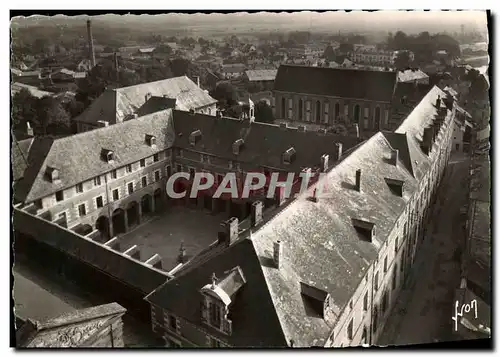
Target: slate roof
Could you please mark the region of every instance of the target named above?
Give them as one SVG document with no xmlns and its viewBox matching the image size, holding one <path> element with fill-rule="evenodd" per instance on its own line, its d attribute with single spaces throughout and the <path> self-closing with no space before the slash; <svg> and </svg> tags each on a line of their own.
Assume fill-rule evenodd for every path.
<svg viewBox="0 0 500 357">
<path fill-rule="evenodd" d="M 413 82 L 414 80 L 418 80 L 427 78 L 428 80 L 429 76 L 428 75 L 419 69 L 408 69 L 404 71 L 399 71 L 397 72 L 398 76 L 398 81 L 401 82 Z"/>
<path fill-rule="evenodd" d="M 174 146 L 207 153 L 231 160 L 252 164 L 256 166 L 265 166 L 298 172 L 303 168 L 313 165 L 319 165 L 323 154 L 330 154 L 330 163 L 335 162 L 337 151 L 336 143 L 342 143 L 344 151 L 362 142 L 359 138 L 328 134 L 321 134 L 312 131 L 300 132 L 295 128 L 282 129 L 277 125 L 245 121 L 229 118 L 219 118 L 212 116 L 200 114 L 193 114 L 181 111 L 174 111 L 174 129 L 176 134 Z M 282 163 L 282 154 L 292 146 L 297 152 L 295 161 L 289 165 Z M 200 130 L 202 134 L 201 140 L 193 148 L 189 142 L 189 135 L 196 130 Z M 240 138 L 244 138 L 244 146 L 240 151 L 239 155 L 234 154 L 232 148 L 233 143 Z"/>
<path fill-rule="evenodd" d="M 274 85 L 275 91 L 299 93 L 344 98 L 367 100 L 382 102 L 390 102 L 396 86 L 396 72 L 386 72 L 365 70 L 345 69 L 322 67 L 313 67 L 286 65 L 280 65 Z"/>
<path fill-rule="evenodd" d="M 221 70 L 222 73 L 242 73 L 245 71 L 246 67 L 246 65 L 241 63 L 236 63 L 234 64 L 223 64 Z"/>
<path fill-rule="evenodd" d="M 23 178 L 15 188 L 15 197 L 28 203 L 62 189 L 70 187 L 112 170 L 171 147 L 174 139 L 172 128 L 172 110 L 165 110 L 122 123 L 58 139 L 47 137 L 38 137 L 34 139 L 28 158 L 29 166 Z M 61 181 L 58 185 L 50 182 L 45 178 L 46 166 L 58 168 Z M 108 164 L 101 159 L 101 149 L 113 150 L 115 154 L 114 164 Z M 157 139 L 157 144 L 155 150 L 145 143 L 145 134 L 154 135 Z"/>
<path fill-rule="evenodd" d="M 75 119 L 77 121 L 94 123 L 100 120 L 108 121 L 111 125 L 125 120 L 133 114 L 152 96 L 161 97 L 165 96 L 172 99 L 176 99 L 177 109 L 183 110 L 198 109 L 216 103 L 216 100 L 198 86 L 186 76 L 182 76 L 173 78 L 126 87 L 106 90 L 103 94 L 94 101 L 88 109 Z"/>
<path fill-rule="evenodd" d="M 338 317 L 347 306 L 350 299 L 391 232 L 396 221 L 404 211 L 409 200 L 419 190 L 419 182 L 430 168 L 430 158 L 421 151 L 418 140 L 421 131 L 435 116 L 437 111 L 433 104 L 439 94 L 443 99 L 446 94 L 435 86 L 422 100 L 395 133 L 377 133 L 365 142 L 357 146 L 322 179 L 323 193 L 316 202 L 309 200 L 317 186 L 313 185 L 307 192 L 284 206 L 276 214 L 254 229 L 248 238 L 240 237 L 238 243 L 181 271 L 177 278 L 167 283 L 155 293 L 153 303 L 163 306 L 185 318 L 199 319 L 199 311 L 192 312 L 192 307 L 198 306 L 194 300 L 184 301 L 189 291 L 181 289 L 192 282 L 198 273 L 202 278 L 190 290 L 198 297 L 196 289 L 209 283 L 211 274 L 219 265 L 228 270 L 239 265 L 247 281 L 241 293 L 268 290 L 275 308 L 267 307 L 264 313 L 271 320 L 277 315 L 279 326 L 266 325 L 266 330 L 259 335 L 265 339 L 270 332 L 283 333 L 287 342 L 293 340 L 296 347 L 324 345 L 332 329 L 320 315 L 311 315 L 306 308 L 300 287 L 302 283 L 330 294 L 334 314 Z M 376 234 L 372 242 L 362 240 L 353 226 L 352 219 L 361 219 L 375 224 Z M 254 266 L 252 270 L 255 274 L 263 272 L 264 280 L 251 281 L 244 266 L 255 253 L 258 258 L 260 267 Z M 273 245 L 278 239 L 283 246 L 282 267 L 278 270 L 272 265 Z M 403 197 L 396 196 L 387 185 L 386 178 L 404 181 Z M 248 239 L 253 243 L 253 248 L 239 258 L 233 253 L 238 245 Z M 252 312 L 263 301 L 268 304 L 267 298 L 245 301 L 246 311 Z M 357 169 L 361 170 L 362 192 L 353 189 Z M 392 164 L 389 159 L 393 149 L 400 149 L 399 165 Z M 251 323 L 248 319 L 253 313 L 238 316 L 242 322 Z M 233 323 L 237 324 L 238 318 L 233 315 Z M 238 333 L 235 324 L 232 332 Z M 250 327 L 245 325 L 248 331 L 253 331 Z"/>
<path fill-rule="evenodd" d="M 15 182 L 22 178 L 27 167 L 28 157 L 33 138 L 18 141 L 13 137 L 11 157 L 12 161 L 12 173 L 13 181 Z"/>
<path fill-rule="evenodd" d="M 241 239 L 209 260 L 204 262 L 189 270 L 184 271 L 178 276 L 162 285 L 146 297 L 147 301 L 163 308 L 209 332 L 225 343 L 235 347 L 285 347 L 287 344 L 268 290 L 258 257 L 251 240 L 247 239 Z M 245 278 L 245 284 L 237 293 L 230 308 L 232 323 L 232 334 L 228 336 L 207 325 L 201 325 L 201 305 L 202 297 L 200 290 L 207 284 L 211 283 L 212 273 L 219 277 L 226 275 L 228 271 L 238 266 Z"/>
<path fill-rule="evenodd" d="M 274 69 L 272 70 L 247 70 L 245 73 L 249 80 L 250 81 L 274 81 L 276 77 L 277 72 L 278 71 Z"/>
<path fill-rule="evenodd" d="M 52 96 L 55 94 L 54 93 L 46 91 L 41 90 L 34 86 L 16 82 L 11 84 L 11 95 L 13 96 L 17 93 L 23 89 L 27 89 L 31 94 L 33 96 L 37 98 L 41 98 L 45 96 Z"/>
</svg>

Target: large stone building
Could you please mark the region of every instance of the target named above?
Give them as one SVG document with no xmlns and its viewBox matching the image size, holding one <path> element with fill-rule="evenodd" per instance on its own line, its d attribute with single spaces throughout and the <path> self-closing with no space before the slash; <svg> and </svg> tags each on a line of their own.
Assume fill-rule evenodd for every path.
<svg viewBox="0 0 500 357">
<path fill-rule="evenodd" d="M 46 218 L 85 235 L 98 228 L 104 240 L 126 232 L 166 204 L 165 182 L 175 172 L 212 172 L 218 177 L 235 170 L 242 177 L 248 171 L 271 172 L 276 171 L 298 173 L 306 167 L 320 167 L 322 154 L 330 155 L 332 164 L 343 150 L 352 148 L 359 143 L 359 139 L 338 136 L 254 122 L 168 109 L 122 123 L 61 138 L 37 137 L 31 142 L 25 172 L 16 172 L 16 177 L 20 178 L 14 189 L 15 200 L 20 203 L 23 210 Z M 213 199 L 208 196 L 199 196 L 198 204 L 214 211 L 227 211 L 228 215 L 244 219 L 250 214 L 249 202 L 238 200 Z M 284 162 L 282 156 L 289 150 L 296 152 L 291 162 Z M 24 162 L 19 158 L 21 170 Z"/>
<path fill-rule="evenodd" d="M 328 128 L 340 123 L 358 124 L 361 136 L 367 137 L 380 130 L 388 130 L 391 105 L 391 101 L 397 85 L 397 74 L 393 72 L 299 66 L 283 65 L 279 67 L 274 86 L 275 106 L 275 117 L 279 120 L 288 121 L 315 128 L 319 127 Z"/>
<path fill-rule="evenodd" d="M 262 211 L 262 204 L 254 203 L 251 215 L 251 227 L 246 230 L 238 229 L 238 218 L 229 219 L 221 229 L 218 247 L 206 251 L 179 270 L 174 277 L 153 291 L 147 298 L 151 305 L 152 327 L 172 347 L 269 347 L 352 346 L 376 343 L 407 274 L 411 267 L 430 216 L 433 200 L 447 165 L 452 145 L 453 123 L 457 108 L 453 98 L 434 86 L 394 132 L 380 132 L 347 152 L 343 159 L 331 168 L 325 168 L 326 175 L 304 193 L 272 212 Z"/>
<path fill-rule="evenodd" d="M 108 89 L 95 100 L 82 114 L 75 118 L 78 133 L 122 122 L 169 108 L 206 114 L 216 116 L 216 100 L 186 76 L 168 79 L 115 89 Z"/>
</svg>

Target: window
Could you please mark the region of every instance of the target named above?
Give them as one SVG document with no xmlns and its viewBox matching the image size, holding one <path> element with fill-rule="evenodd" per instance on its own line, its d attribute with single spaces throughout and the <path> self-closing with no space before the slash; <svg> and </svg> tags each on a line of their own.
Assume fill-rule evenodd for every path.
<svg viewBox="0 0 500 357">
<path fill-rule="evenodd" d="M 113 199 L 114 201 L 119 200 L 119 191 L 118 189 L 114 189 L 112 192 Z"/>
<path fill-rule="evenodd" d="M 361 109 L 359 104 L 356 104 L 354 108 L 354 122 L 359 124 L 361 113 Z"/>
<path fill-rule="evenodd" d="M 146 187 L 147 185 L 147 176 L 143 176 L 141 179 L 141 183 L 142 187 Z"/>
<path fill-rule="evenodd" d="M 394 290 L 396 288 L 397 282 L 397 265 L 396 263 L 393 271 L 392 284 L 392 289 Z"/>
<path fill-rule="evenodd" d="M 337 102 L 335 105 L 335 119 L 337 119 L 339 117 L 340 113 L 340 104 Z"/>
<path fill-rule="evenodd" d="M 303 120 L 303 100 L 301 99 L 299 99 L 298 112 L 299 116 L 299 120 Z"/>
<path fill-rule="evenodd" d="M 160 171 L 158 170 L 154 172 L 155 182 L 158 182 L 160 179 Z"/>
<path fill-rule="evenodd" d="M 388 257 L 386 256 L 384 260 L 384 273 L 387 272 L 388 261 Z"/>
<path fill-rule="evenodd" d="M 176 172 L 182 172 L 182 165 L 178 164 L 176 166 Z"/>
<path fill-rule="evenodd" d="M 388 292 L 385 292 L 383 296 L 382 303 L 382 312 L 385 313 L 388 307 Z"/>
<path fill-rule="evenodd" d="M 396 237 L 395 242 L 395 250 L 394 248 L 395 254 L 397 254 L 399 246 L 399 237 Z"/>
<path fill-rule="evenodd" d="M 116 169 L 111 172 L 111 177 L 112 179 L 116 179 L 117 177 L 117 171 Z"/>
<path fill-rule="evenodd" d="M 282 98 L 281 103 L 281 115 L 283 119 L 285 117 L 286 107 L 286 103 L 285 98 Z"/>
<path fill-rule="evenodd" d="M 311 101 L 307 100 L 309 101 L 306 101 L 306 121 L 309 122 L 311 121 Z"/>
<path fill-rule="evenodd" d="M 222 347 L 220 341 L 209 336 L 208 338 L 209 340 L 209 347 L 214 348 L 218 348 Z"/>
<path fill-rule="evenodd" d="M 166 168 L 166 173 L 167 177 L 170 177 L 172 174 L 171 170 L 171 166 L 169 165 L 167 165 Z"/>
<path fill-rule="evenodd" d="M 76 185 L 76 192 L 78 193 L 82 193 L 83 191 L 83 185 L 84 184 L 80 183 Z"/>
<path fill-rule="evenodd" d="M 140 167 L 143 168 L 147 165 L 146 164 L 145 159 L 141 159 L 140 162 Z"/>
<path fill-rule="evenodd" d="M 363 332 L 362 337 L 360 342 L 362 343 L 360 344 L 365 344 L 367 340 L 367 330 L 366 326 L 364 327 L 363 328 Z"/>
<path fill-rule="evenodd" d="M 366 311 L 368 310 L 368 292 L 366 292 L 364 296 L 363 303 L 363 310 Z"/>
<path fill-rule="evenodd" d="M 101 184 L 101 178 L 102 177 L 98 176 L 94 178 L 94 186 L 100 186 Z"/>
<path fill-rule="evenodd" d="M 294 100 L 290 99 L 288 101 L 288 119 L 292 119 L 293 115 L 293 101 Z"/>
<path fill-rule="evenodd" d="M 174 316 L 170 315 L 169 318 L 169 328 L 174 331 L 177 331 L 177 324 L 178 326 L 177 318 Z"/>
<path fill-rule="evenodd" d="M 378 323 L 378 311 L 377 307 L 374 308 L 373 319 L 373 332 L 376 332 L 378 325 L 377 327 Z"/>
<path fill-rule="evenodd" d="M 128 193 L 129 195 L 133 193 L 134 189 L 134 185 L 133 182 L 131 182 L 127 184 Z"/>
<path fill-rule="evenodd" d="M 400 270 L 402 273 L 404 269 L 405 257 L 405 249 L 403 249 L 402 254 L 401 261 L 401 265 Z"/>
<path fill-rule="evenodd" d="M 316 101 L 316 122 L 319 123 L 320 123 L 321 117 L 321 105 L 320 101 Z"/>
<path fill-rule="evenodd" d="M 378 290 L 378 282 L 379 274 L 378 272 L 375 274 L 374 283 L 375 290 Z"/>
<path fill-rule="evenodd" d="M 324 123 L 328 123 L 329 121 L 329 103 L 325 103 L 324 106 Z"/>
<path fill-rule="evenodd" d="M 102 196 L 98 196 L 97 198 L 96 196 L 96 207 L 98 208 L 102 208 L 103 206 L 103 198 Z"/>
<path fill-rule="evenodd" d="M 349 339 L 352 340 L 353 338 L 353 319 L 351 319 L 347 328 L 347 334 Z"/>
<path fill-rule="evenodd" d="M 85 204 L 81 204 L 78 206 L 79 216 L 81 217 L 86 215 L 86 211 Z"/>
<path fill-rule="evenodd" d="M 159 160 L 159 154 L 158 153 L 153 155 L 153 160 L 154 162 L 158 162 Z"/>
<path fill-rule="evenodd" d="M 61 191 L 56 192 L 56 201 L 59 202 L 63 200 L 64 200 L 64 191 L 61 190 Z"/>
<path fill-rule="evenodd" d="M 210 324 L 216 327 L 219 327 L 221 324 L 221 314 L 220 307 L 215 303 L 210 302 L 209 304 L 210 320 Z"/>
<path fill-rule="evenodd" d="M 131 173 L 132 171 L 132 165 L 130 164 L 129 163 L 126 167 L 126 171 L 127 173 Z"/>
</svg>

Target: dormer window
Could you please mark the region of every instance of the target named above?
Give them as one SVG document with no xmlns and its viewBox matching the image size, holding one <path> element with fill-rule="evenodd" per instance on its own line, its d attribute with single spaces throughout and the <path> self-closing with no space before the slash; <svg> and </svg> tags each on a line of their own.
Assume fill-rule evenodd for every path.
<svg viewBox="0 0 500 357">
<path fill-rule="evenodd" d="M 114 152 L 111 150 L 106 149 L 102 149 L 101 155 L 103 160 L 110 164 L 114 163 L 115 157 Z"/>
<path fill-rule="evenodd" d="M 49 167 L 49 165 L 46 169 L 46 175 L 48 179 L 50 182 L 55 184 L 60 183 L 59 172 L 59 170 L 53 167 Z"/>
<path fill-rule="evenodd" d="M 232 322 L 229 317 L 231 304 L 237 298 L 237 294 L 242 286 L 245 285 L 246 281 L 240 268 L 236 267 L 229 271 L 225 271 L 223 279 L 218 279 L 215 274 L 212 274 L 211 283 L 207 284 L 201 289 L 202 299 L 201 308 L 202 314 L 201 318 L 203 322 L 217 329 L 226 334 L 231 335 L 232 331 Z"/>
<path fill-rule="evenodd" d="M 200 130 L 196 130 L 191 133 L 189 137 L 189 142 L 191 146 L 195 146 L 201 139 L 202 134 Z"/>
<path fill-rule="evenodd" d="M 239 155 L 240 152 L 243 147 L 244 143 L 244 141 L 243 139 L 239 139 L 234 142 L 232 148 L 234 156 L 235 155 Z"/>
<path fill-rule="evenodd" d="M 148 135 L 147 133 L 146 137 L 146 141 L 147 145 L 149 145 L 151 147 L 155 147 L 156 145 L 156 137 L 152 135 Z"/>
<path fill-rule="evenodd" d="M 372 242 L 375 235 L 375 224 L 371 222 L 359 219 L 352 218 L 352 220 L 353 226 L 358 234 L 362 240 L 369 242 Z"/>
<path fill-rule="evenodd" d="M 386 178 L 385 177 L 385 181 L 392 193 L 400 197 L 404 196 L 403 195 L 403 191 L 404 181 L 394 179 Z"/>
<path fill-rule="evenodd" d="M 296 156 L 296 152 L 294 148 L 292 147 L 285 151 L 285 152 L 283 155 L 283 163 L 286 164 L 290 164 L 294 161 Z"/>
<path fill-rule="evenodd" d="M 330 296 L 327 292 L 323 290 L 303 282 L 300 283 L 301 294 L 304 300 L 307 304 L 307 309 L 311 310 L 312 313 L 316 314 L 322 318 L 325 318 L 326 314 L 328 313 L 331 306 L 330 301 Z"/>
</svg>

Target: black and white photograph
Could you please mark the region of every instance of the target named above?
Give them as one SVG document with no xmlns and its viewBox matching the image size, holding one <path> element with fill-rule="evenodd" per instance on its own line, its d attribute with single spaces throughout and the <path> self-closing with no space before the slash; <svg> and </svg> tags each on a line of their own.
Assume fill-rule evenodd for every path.
<svg viewBox="0 0 500 357">
<path fill-rule="evenodd" d="M 309 349 L 446 348 L 492 349 L 493 300 L 492 227 L 492 129 L 492 25 L 495 14 L 488 10 L 241 10 L 76 11 L 11 11 L 9 27 L 9 122 L 10 338 L 12 349 Z"/>
</svg>

